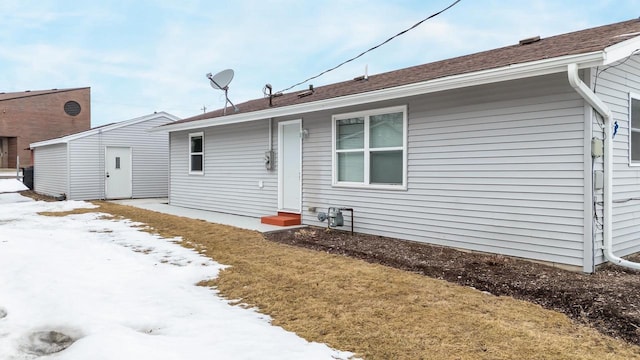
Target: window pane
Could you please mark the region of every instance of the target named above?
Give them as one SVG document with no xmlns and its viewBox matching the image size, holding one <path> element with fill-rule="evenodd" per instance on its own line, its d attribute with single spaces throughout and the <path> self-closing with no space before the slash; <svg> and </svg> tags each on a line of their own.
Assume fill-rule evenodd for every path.
<svg viewBox="0 0 640 360">
<path fill-rule="evenodd" d="M 202 152 L 202 136 L 193 136 L 195 137 L 191 137 L 191 152 Z"/>
<path fill-rule="evenodd" d="M 115 169 L 120 169 L 120 157 L 115 157 Z"/>
<path fill-rule="evenodd" d="M 356 118 L 337 120 L 336 125 L 337 132 L 336 147 L 338 149 L 360 149 L 364 148 L 364 118 L 360 117 L 361 118 Z"/>
<path fill-rule="evenodd" d="M 338 181 L 355 182 L 364 182 L 364 152 L 354 152 L 352 153 L 337 153 L 338 167 Z"/>
<path fill-rule="evenodd" d="M 640 161 L 640 132 L 633 131 L 631 134 L 631 160 L 634 161 Z"/>
<path fill-rule="evenodd" d="M 202 160 L 203 156 L 201 155 L 191 155 L 191 171 L 202 171 L 203 169 L 203 165 Z"/>
<path fill-rule="evenodd" d="M 638 99 L 632 99 L 632 108 L 631 112 L 632 122 L 632 128 L 639 129 L 640 131 L 640 100 Z"/>
<path fill-rule="evenodd" d="M 373 184 L 402 184 L 403 180 L 403 151 L 399 150 L 400 151 L 385 151 L 371 152 L 370 157 L 370 182 Z"/>
<path fill-rule="evenodd" d="M 393 113 L 391 114 L 376 115 L 370 117 L 370 148 L 391 147 L 403 146 L 403 113 Z"/>
</svg>

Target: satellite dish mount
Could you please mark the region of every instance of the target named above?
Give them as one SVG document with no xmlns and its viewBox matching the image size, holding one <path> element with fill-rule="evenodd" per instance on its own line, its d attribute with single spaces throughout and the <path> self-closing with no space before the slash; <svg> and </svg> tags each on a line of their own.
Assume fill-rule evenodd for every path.
<svg viewBox="0 0 640 360">
<path fill-rule="evenodd" d="M 217 90 L 223 90 L 225 95 L 225 105 L 223 111 L 223 115 L 226 115 L 227 103 L 231 104 L 231 105 L 236 113 L 240 110 L 228 99 L 228 86 L 233 78 L 235 72 L 231 69 L 226 69 L 213 76 L 210 72 L 206 75 L 210 82 L 211 87 Z"/>
</svg>

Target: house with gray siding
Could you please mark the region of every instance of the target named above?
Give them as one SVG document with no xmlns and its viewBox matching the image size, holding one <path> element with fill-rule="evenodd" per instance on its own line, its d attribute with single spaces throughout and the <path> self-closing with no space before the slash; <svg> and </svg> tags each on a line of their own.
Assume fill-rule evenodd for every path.
<svg viewBox="0 0 640 360">
<path fill-rule="evenodd" d="M 34 170 L 34 190 L 42 194 L 74 200 L 168 197 L 168 177 L 169 147 L 167 134 L 150 132 L 150 129 L 176 121 L 178 118 L 165 112 L 159 112 L 148 115 L 95 128 L 63 137 L 37 142 L 30 145 L 33 152 Z"/>
<path fill-rule="evenodd" d="M 536 260 L 590 272 L 606 261 L 639 268 L 621 257 L 640 251 L 640 23 L 637 19 L 546 38 L 525 39 L 510 46 L 380 74 L 358 77 L 344 82 L 271 96 L 239 104 L 237 113 L 220 109 L 165 125 L 155 130 L 170 132 L 170 179 L 169 200 L 172 205 L 263 218 L 268 223 L 296 221 L 309 225 L 328 226 L 317 218 L 330 207 L 353 209 L 353 224 L 349 212 L 344 212 L 344 229 L 432 244 Z"/>
</svg>

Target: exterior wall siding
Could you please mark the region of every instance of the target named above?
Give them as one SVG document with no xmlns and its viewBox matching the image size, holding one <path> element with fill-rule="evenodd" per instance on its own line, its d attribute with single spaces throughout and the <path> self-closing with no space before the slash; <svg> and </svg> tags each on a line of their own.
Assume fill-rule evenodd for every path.
<svg viewBox="0 0 640 360">
<path fill-rule="evenodd" d="M 580 267 L 584 266 L 585 217 L 592 209 L 585 209 L 585 110 L 584 101 L 569 85 L 564 73 L 455 90 L 396 100 L 304 114 L 292 117 L 273 119 L 273 146 L 275 151 L 277 122 L 301 118 L 309 136 L 303 139 L 302 198 L 302 219 L 304 224 L 327 226 L 316 219 L 317 211 L 324 211 L 331 206 L 355 208 L 354 231 L 441 245 L 539 260 Z M 272 214 L 277 210 L 277 163 L 272 171 L 265 170 L 262 158 L 267 146 L 268 122 L 264 120 L 171 133 L 170 200 L 172 205 L 257 217 Z M 408 190 L 403 191 L 332 187 L 332 142 L 331 115 L 398 105 L 408 105 Z M 204 175 L 188 175 L 188 135 L 203 130 L 205 138 Z M 349 213 L 345 212 L 345 231 L 350 227 Z M 264 187 L 258 188 L 258 181 L 263 181 Z"/>
<path fill-rule="evenodd" d="M 132 198 L 168 197 L 168 135 L 163 132 L 149 132 L 153 128 L 171 122 L 170 118 L 160 115 L 150 119 L 115 128 L 70 139 L 67 144 L 59 144 L 37 147 L 35 151 L 39 159 L 44 157 L 48 159 L 59 155 L 53 151 L 60 146 L 68 147 L 68 170 L 67 166 L 67 152 L 64 157 L 65 161 L 64 174 L 65 193 L 68 199 L 79 200 L 105 199 L 105 149 L 109 146 L 131 147 L 132 159 Z M 39 174 L 40 182 L 55 183 L 59 181 L 58 177 L 63 175 L 53 174 L 48 169 L 51 165 L 38 161 L 34 173 Z M 43 192 L 38 187 L 36 191 Z"/>
<path fill-rule="evenodd" d="M 640 164 L 629 164 L 629 150 L 630 146 L 629 135 L 629 116 L 630 112 L 629 93 L 640 94 L 640 59 L 635 56 L 614 64 L 605 71 L 593 71 L 592 81 L 595 85 L 597 94 L 609 107 L 613 114 L 614 119 L 619 125 L 618 131 L 614 139 L 613 156 L 614 160 L 613 191 L 613 248 L 615 255 L 624 256 L 640 251 L 640 199 Z M 598 119 L 593 122 L 594 136 L 602 139 L 602 121 Z M 600 192 L 596 192 L 596 199 L 600 222 L 602 218 L 601 207 L 602 196 Z M 605 261 L 601 249 L 597 253 L 596 263 L 601 263 Z M 602 249 L 602 234 L 598 231 L 597 248 Z M 601 158 L 596 163 L 596 170 L 602 170 Z"/>
<path fill-rule="evenodd" d="M 161 132 L 148 132 L 151 128 L 168 123 L 170 119 L 160 116 L 156 118 L 76 139 L 70 141 L 70 169 L 71 173 L 70 182 L 70 199 L 82 200 L 93 199 L 101 199 L 105 197 L 105 182 L 104 161 L 106 147 L 113 146 L 130 147 L 132 154 L 132 198 L 168 197 L 168 134 Z"/>
<path fill-rule="evenodd" d="M 77 200 L 104 199 L 104 160 L 103 145 L 100 135 L 91 135 L 86 137 L 73 140 L 69 142 L 70 150 L 69 155 L 70 159 L 69 163 L 70 179 L 70 190 L 69 199 Z"/>
<path fill-rule="evenodd" d="M 51 196 L 59 196 L 67 193 L 67 148 L 66 144 L 56 144 L 35 149 L 34 154 L 34 169 L 34 190 L 39 193 Z"/>
<path fill-rule="evenodd" d="M 461 248 L 528 258 L 577 266 L 583 266 L 585 217 L 584 201 L 584 102 L 569 86 L 564 73 L 536 78 L 432 94 L 408 99 L 303 116 L 303 127 L 309 129 L 309 138 L 305 139 L 303 147 L 303 223 L 324 226 L 308 208 L 315 208 L 323 212 L 328 206 L 351 207 L 355 210 L 355 231 Z M 397 191 L 331 187 L 331 114 L 408 104 L 408 191 Z M 345 212 L 345 229 L 349 228 L 349 213 Z"/>
<path fill-rule="evenodd" d="M 163 132 L 149 132 L 150 129 L 170 122 L 170 118 L 162 117 L 157 118 L 120 128 L 104 133 L 102 154 L 100 158 L 103 163 L 102 168 L 104 170 L 104 152 L 106 146 L 116 146 L 131 147 L 132 157 L 132 198 L 168 197 L 168 189 L 169 164 L 168 155 L 168 134 Z"/>
<path fill-rule="evenodd" d="M 208 128 L 203 130 L 182 131 L 171 133 L 170 200 L 171 205 L 256 217 L 275 214 L 277 210 L 277 163 L 271 171 L 264 168 L 264 152 L 268 150 L 269 121 L 266 119 L 253 122 Z M 204 131 L 204 175 L 189 175 L 189 133 Z M 273 121 L 273 132 L 277 132 L 277 123 Z M 276 150 L 277 141 L 273 141 L 273 149 Z M 261 180 L 264 187 L 258 187 Z"/>
</svg>

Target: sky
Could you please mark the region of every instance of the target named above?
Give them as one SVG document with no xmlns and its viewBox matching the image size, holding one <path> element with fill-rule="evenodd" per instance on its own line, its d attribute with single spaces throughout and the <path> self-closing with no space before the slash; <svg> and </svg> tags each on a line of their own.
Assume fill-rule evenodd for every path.
<svg viewBox="0 0 640 360">
<path fill-rule="evenodd" d="M 225 107 L 224 91 L 212 89 L 205 75 L 233 68 L 234 76 L 228 91 L 229 100 L 235 104 L 262 97 L 265 84 L 270 83 L 275 91 L 283 90 L 331 68 L 382 42 L 451 4 L 454 0 L 323 0 L 309 1 L 277 0 L 245 0 L 223 1 L 191 0 L 135 1 L 113 0 L 90 1 L 60 0 L 1 0 L 0 9 L 0 92 L 91 87 L 92 126 L 126 120 L 163 110 L 182 118 Z M 297 87 L 291 91 L 348 80 L 364 74 L 366 68 L 370 75 L 518 43 L 522 39 L 537 35 L 545 37 L 640 17 L 640 0 L 513 0 L 462 0 L 454 7 L 373 51 L 333 71 Z"/>
<path fill-rule="evenodd" d="M 345 359 L 353 354 L 332 349 L 325 344 L 308 342 L 295 334 L 270 324 L 270 318 L 252 309 L 231 305 L 211 289 L 194 285 L 199 281 L 214 278 L 225 266 L 179 245 L 180 238 L 166 239 L 144 232 L 130 220 L 113 220 L 94 213 L 57 217 L 38 215 L 42 211 L 64 211 L 76 208 L 94 208 L 91 203 L 79 201 L 37 202 L 13 192 L 24 188 L 16 179 L 0 179 L 0 294 L 0 359 L 29 360 L 59 350 L 55 358 L 60 360 L 109 359 L 165 360 L 186 359 Z M 51 331 L 58 341 L 52 342 Z"/>
</svg>

